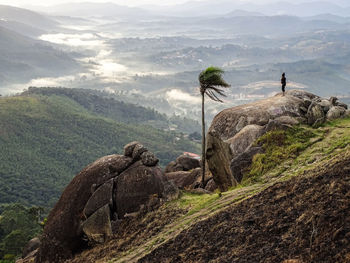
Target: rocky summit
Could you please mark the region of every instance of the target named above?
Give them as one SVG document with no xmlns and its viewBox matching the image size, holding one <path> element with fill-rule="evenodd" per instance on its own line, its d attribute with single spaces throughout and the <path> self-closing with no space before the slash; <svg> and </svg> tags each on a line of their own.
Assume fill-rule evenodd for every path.
<svg viewBox="0 0 350 263">
<path fill-rule="evenodd" d="M 123 219 L 135 215 L 141 211 L 152 210 L 155 206 L 160 205 L 163 200 L 170 200 L 178 197 L 178 189 L 164 177 L 161 169 L 158 165 L 158 159 L 141 144 L 137 142 L 132 142 L 124 147 L 124 155 L 113 155 L 102 157 L 82 170 L 65 189 L 61 197 L 49 215 L 41 239 L 41 243 L 34 262 L 61 262 L 71 257 L 75 253 L 90 244 L 102 243 L 109 239 L 117 229 Z"/>
<path fill-rule="evenodd" d="M 249 104 L 237 106 L 223 111 L 216 115 L 209 129 L 207 137 L 207 146 L 206 155 L 209 168 L 215 182 L 222 191 L 226 191 L 229 187 L 237 185 L 243 177 L 242 173 L 251 163 L 254 155 L 261 152 L 261 148 L 254 147 L 253 143 L 261 136 L 267 132 L 276 129 L 285 129 L 294 125 L 301 124 L 307 124 L 313 126 L 318 126 L 328 120 L 333 120 L 349 114 L 346 104 L 339 102 L 337 98 L 333 97 L 329 99 L 325 99 L 313 94 L 300 90 L 292 90 L 287 92 L 285 96 L 281 94 Z"/>
</svg>

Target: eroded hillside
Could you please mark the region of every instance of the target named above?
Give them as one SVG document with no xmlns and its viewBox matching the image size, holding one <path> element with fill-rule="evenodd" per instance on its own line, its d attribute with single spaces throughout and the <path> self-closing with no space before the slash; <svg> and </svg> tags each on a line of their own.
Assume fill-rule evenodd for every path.
<svg viewBox="0 0 350 263">
<path fill-rule="evenodd" d="M 299 127 L 306 130 L 311 129 L 314 135 L 310 138 L 307 147 L 290 156 L 277 165 L 273 165 L 266 171 L 253 181 L 247 181 L 223 194 L 201 195 L 184 192 L 181 198 L 166 204 L 145 216 L 125 220 L 113 239 L 103 245 L 96 246 L 77 255 L 70 262 L 242 262 L 282 262 L 289 259 L 295 259 L 299 262 L 350 262 L 350 246 L 349 242 L 350 230 L 349 212 L 350 204 L 349 192 L 350 188 L 350 117 L 328 123 L 318 128 Z"/>
</svg>

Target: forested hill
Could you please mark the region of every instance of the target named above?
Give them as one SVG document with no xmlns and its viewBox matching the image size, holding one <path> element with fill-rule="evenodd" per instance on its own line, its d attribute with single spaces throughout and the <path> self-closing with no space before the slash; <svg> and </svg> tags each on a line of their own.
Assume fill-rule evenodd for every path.
<svg viewBox="0 0 350 263">
<path fill-rule="evenodd" d="M 0 97 L 0 204 L 18 202 L 27 205 L 38 205 L 46 207 L 52 206 L 66 185 L 72 178 L 77 173 L 88 164 L 100 157 L 114 153 L 120 153 L 125 144 L 134 140 L 140 141 L 156 154 L 163 166 L 185 151 L 199 152 L 199 146 L 179 134 L 156 129 L 148 125 L 134 124 L 138 123 L 147 123 L 147 119 L 163 117 L 153 111 L 125 104 L 126 111 L 119 112 L 117 106 L 109 107 L 108 100 L 90 96 L 83 97 L 80 93 L 62 89 L 68 95 L 49 93 L 28 92 L 22 95 L 11 97 Z M 123 118 L 135 121 L 129 124 L 116 121 Z M 105 112 L 105 116 L 97 114 L 99 110 Z M 114 119 L 105 117 L 108 113 L 111 117 L 115 113 Z M 110 105 L 116 105 L 114 100 Z M 141 117 L 148 114 L 150 117 Z"/>
<path fill-rule="evenodd" d="M 156 128 L 168 130 L 171 129 L 175 129 L 180 132 L 191 133 L 200 131 L 200 126 L 198 122 L 190 119 L 173 116 L 169 118 L 166 114 L 161 114 L 153 109 L 132 104 L 117 100 L 111 97 L 111 95 L 105 92 L 96 90 L 84 89 L 54 88 L 41 88 L 31 87 L 26 91 L 21 94 L 25 96 L 41 95 L 50 96 L 55 95 L 64 96 L 74 101 L 84 108 L 92 113 L 107 117 L 119 122 L 137 124 L 148 124 Z"/>
</svg>

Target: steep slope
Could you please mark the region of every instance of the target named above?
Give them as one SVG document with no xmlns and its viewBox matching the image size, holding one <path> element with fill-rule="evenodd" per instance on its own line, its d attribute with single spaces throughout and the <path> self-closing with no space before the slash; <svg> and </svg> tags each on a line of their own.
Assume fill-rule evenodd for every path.
<svg viewBox="0 0 350 263">
<path fill-rule="evenodd" d="M 19 83 L 22 81 L 27 81 L 33 78 L 53 76 L 60 76 L 63 74 L 73 74 L 79 67 L 78 63 L 67 53 L 53 48 L 48 43 L 27 37 L 0 26 L 0 84 Z"/>
<path fill-rule="evenodd" d="M 200 195 L 185 193 L 179 200 L 169 203 L 143 218 L 137 218 L 123 224 L 115 238 L 106 244 L 97 246 L 78 255 L 71 262 L 282 262 L 289 259 L 295 259 L 301 262 L 349 262 L 350 250 L 349 238 L 350 232 L 349 212 L 350 166 L 350 118 L 335 121 L 317 129 L 301 126 L 302 129 L 311 129 L 316 134 L 310 140 L 310 145 L 296 156 L 291 156 L 279 165 L 267 171 L 257 182 L 241 185 L 222 194 Z"/>
<path fill-rule="evenodd" d="M 12 21 L 16 21 L 30 26 L 33 27 L 41 29 L 51 29 L 51 30 L 58 26 L 58 23 L 54 20 L 50 18 L 49 17 L 30 10 L 11 6 L 4 5 L 0 5 L 0 18 L 4 20 Z"/>
<path fill-rule="evenodd" d="M 150 126 L 120 123 L 108 118 L 93 113 L 66 96 L 51 95 L 53 96 L 30 96 L 0 97 L 0 203 L 19 202 L 26 205 L 40 205 L 46 207 L 51 207 L 59 196 L 64 186 L 70 181 L 73 176 L 89 163 L 104 155 L 121 152 L 123 146 L 130 141 L 138 140 L 155 153 L 163 166 L 175 158 L 184 151 L 198 152 L 197 146 L 176 133 L 158 130 Z M 140 115 L 144 114 L 140 109 Z"/>
</svg>

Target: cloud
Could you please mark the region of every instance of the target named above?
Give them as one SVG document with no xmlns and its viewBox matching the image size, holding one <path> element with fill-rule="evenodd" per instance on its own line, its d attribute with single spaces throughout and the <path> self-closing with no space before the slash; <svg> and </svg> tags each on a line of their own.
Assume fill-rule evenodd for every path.
<svg viewBox="0 0 350 263">
<path fill-rule="evenodd" d="M 40 39 L 46 41 L 58 44 L 63 44 L 71 46 L 79 47 L 80 46 L 100 46 L 104 44 L 104 42 L 96 37 L 95 35 L 90 33 L 80 34 L 67 34 L 60 33 L 56 34 L 48 34 L 40 36 Z"/>
<path fill-rule="evenodd" d="M 182 91 L 177 89 L 173 89 L 171 90 L 166 92 L 166 97 L 169 102 L 175 101 L 178 102 L 182 102 L 195 105 L 201 103 L 201 99 L 198 93 L 198 96 L 193 96 L 188 93 Z"/>
</svg>

